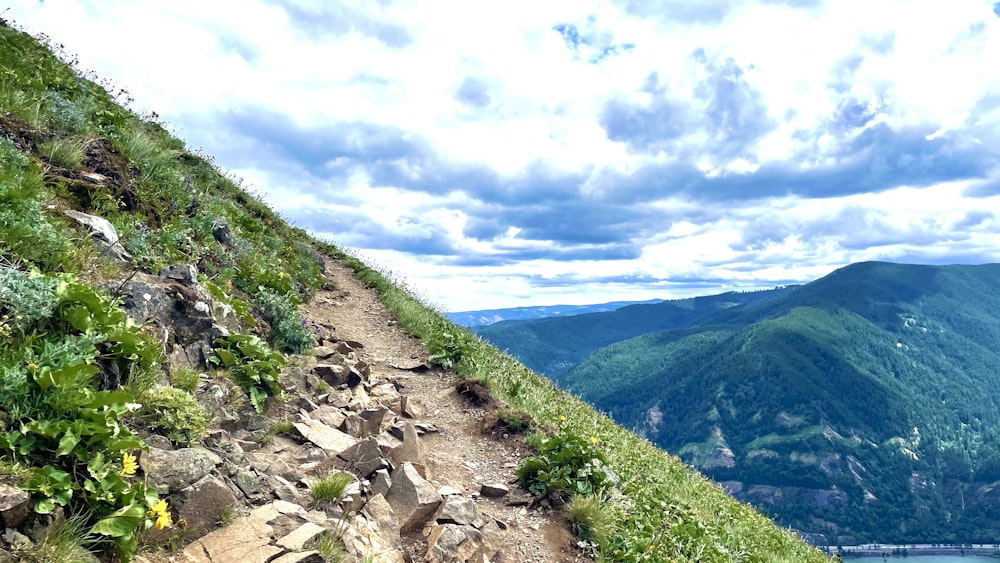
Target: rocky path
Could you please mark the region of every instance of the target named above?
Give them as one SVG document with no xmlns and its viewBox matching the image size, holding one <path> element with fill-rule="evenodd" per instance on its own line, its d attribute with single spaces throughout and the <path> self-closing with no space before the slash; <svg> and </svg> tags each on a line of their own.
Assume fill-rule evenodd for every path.
<svg viewBox="0 0 1000 563">
<path fill-rule="evenodd" d="M 566 563 L 586 560 L 572 547 L 575 542 L 563 518 L 553 511 L 530 511 L 513 500 L 526 494 L 514 483 L 516 469 L 529 452 L 519 437 L 494 439 L 481 431 L 485 412 L 469 404 L 455 389 L 457 378 L 454 373 L 435 369 L 420 373 L 398 368 L 424 364 L 427 353 L 417 340 L 399 327 L 371 289 L 365 288 L 354 276 L 351 270 L 339 262 L 329 261 L 327 274 L 332 290 L 321 292 L 304 310 L 307 320 L 331 325 L 339 339 L 364 343 L 360 356 L 371 368 L 371 379 L 392 381 L 399 384 L 401 394 L 417 398 L 425 410 L 418 420 L 434 425 L 440 432 L 423 435 L 423 440 L 427 453 L 428 480 L 438 488 L 449 487 L 473 498 L 479 510 L 507 525 L 506 535 L 496 561 L 522 562 L 539 561 Z M 427 541 L 420 532 L 403 536 L 403 545 L 414 561 L 421 561 L 426 551 Z M 483 485 L 500 484 L 511 488 L 511 493 L 501 498 L 490 498 L 479 493 Z"/>
<path fill-rule="evenodd" d="M 320 345 L 283 375 L 287 401 L 271 403 L 265 420 L 242 420 L 209 434 L 202 448 L 187 448 L 183 452 L 152 449 L 144 465 L 153 482 L 174 477 L 169 467 L 193 465 L 205 468 L 180 481 L 172 498 L 176 518 L 191 526 L 202 521 L 209 530 L 222 505 L 231 506 L 227 525 L 198 538 L 174 555 L 142 554 L 139 561 L 170 561 L 192 563 L 321 563 L 315 540 L 333 529 L 347 547 L 346 561 L 518 563 L 531 562 L 570 563 L 592 561 L 577 549 L 567 523 L 557 510 L 530 508 L 530 498 L 516 483 L 515 470 L 530 452 L 521 437 L 482 432 L 488 408 L 473 405 L 456 391 L 457 375 L 426 365 L 427 353 L 418 340 L 401 329 L 371 289 L 365 288 L 345 265 L 330 259 L 326 266 L 327 284 L 301 312 Z M 357 477 L 338 502 L 314 503 L 308 487 L 330 471 L 348 471 Z M 282 418 L 292 423 L 294 430 L 276 434 L 266 429 Z M 202 389 L 217 389 L 221 380 L 203 384 Z M 198 463 L 172 461 L 184 457 Z"/>
</svg>

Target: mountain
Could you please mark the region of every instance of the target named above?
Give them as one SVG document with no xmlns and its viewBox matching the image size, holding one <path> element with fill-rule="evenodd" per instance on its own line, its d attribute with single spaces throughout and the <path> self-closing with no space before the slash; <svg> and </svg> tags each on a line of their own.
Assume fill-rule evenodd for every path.
<svg viewBox="0 0 1000 563">
<path fill-rule="evenodd" d="M 723 311 L 743 305 L 768 301 L 786 293 L 790 288 L 776 289 L 750 292 L 730 292 L 717 295 L 627 306 L 611 312 L 582 314 L 566 317 L 553 317 L 524 321 L 507 321 L 476 328 L 476 333 L 499 349 L 509 351 L 528 367 L 559 383 L 565 372 L 594 352 L 607 345 L 647 333 L 670 329 L 681 329 L 699 325 Z"/>
<path fill-rule="evenodd" d="M 804 531 L 876 541 L 954 541 L 959 538 L 992 539 L 1000 522 L 1000 305 L 1000 264 L 969 266 L 926 266 L 870 262 L 855 264 L 769 300 L 732 307 L 694 327 L 643 335 L 603 347 L 560 377 L 562 384 L 623 424 L 685 459 L 782 523 Z"/>
<path fill-rule="evenodd" d="M 20 31 L 0 16 L 0 525 L 0 560 L 66 563 L 73 561 L 251 560 L 293 561 L 436 560 L 763 561 L 822 562 L 825 556 L 669 455 L 445 318 L 361 260 L 291 225 L 212 161 L 169 133 L 154 113 L 143 117 L 118 104 L 128 92 L 104 90 L 112 82 L 78 70 L 64 46 Z M 512 502 L 536 493 L 530 514 L 517 503 L 487 498 L 508 490 Z"/>
<path fill-rule="evenodd" d="M 587 313 L 604 312 L 613 311 L 629 305 L 658 303 L 663 300 L 656 299 L 644 301 L 623 301 L 586 305 L 565 305 L 537 306 L 442 313 L 446 318 L 459 325 L 472 328 L 491 325 L 502 321 L 525 320 L 549 317 L 562 317 Z"/>
</svg>

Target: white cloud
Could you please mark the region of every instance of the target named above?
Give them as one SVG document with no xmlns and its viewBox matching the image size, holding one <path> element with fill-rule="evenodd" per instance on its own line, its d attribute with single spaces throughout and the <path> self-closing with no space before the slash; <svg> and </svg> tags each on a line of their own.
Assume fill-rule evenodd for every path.
<svg viewBox="0 0 1000 563">
<path fill-rule="evenodd" d="M 7 14 L 34 31 L 44 31 L 80 55 L 81 64 L 128 87 L 140 108 L 158 111 L 194 147 L 202 147 L 245 178 L 283 213 L 293 219 L 318 208 L 329 212 L 313 229 L 348 244 L 371 245 L 373 232 L 440 245 L 445 239 L 466 257 L 494 258 L 505 252 L 521 251 L 513 262 L 473 266 L 412 252 L 360 249 L 406 276 L 416 287 L 449 309 L 676 296 L 711 290 L 655 282 L 672 278 L 726 279 L 745 287 L 812 278 L 861 259 L 1000 260 L 997 215 L 975 222 L 970 214 L 1000 207 L 998 197 L 973 199 L 964 195 L 974 175 L 1000 175 L 986 155 L 1000 136 L 1000 47 L 1000 20 L 986 1 L 829 1 L 808 10 L 757 2 L 735 2 L 722 19 L 682 20 L 690 10 L 639 16 L 610 1 L 323 3 L 242 1 L 147 3 L 18 0 Z M 427 155 L 391 161 L 412 176 L 442 174 L 445 167 L 471 166 L 461 185 L 438 191 L 403 185 L 381 185 L 363 157 L 340 157 L 350 174 L 324 177 L 319 166 L 293 153 L 260 158 L 259 147 L 224 116 L 251 116 L 269 111 L 298 133 L 340 135 L 351 123 L 392 128 Z M 644 147 L 610 139 L 602 121 L 613 99 L 644 110 L 630 128 L 676 119 L 677 137 Z M 636 252 L 614 260 L 584 258 L 598 243 L 582 241 L 591 220 L 594 234 L 615 230 L 622 221 L 617 206 L 634 205 L 644 228 L 622 231 L 618 244 Z M 518 178 L 531 177 L 530 165 L 558 175 L 580 174 L 575 191 L 526 204 L 530 192 L 551 189 L 548 184 L 509 186 Z M 725 181 L 742 178 L 746 185 L 716 183 L 693 192 L 690 176 L 641 175 L 669 162 Z M 570 203 L 588 202 L 598 212 L 585 218 L 558 215 Z M 480 103 L 467 104 L 456 96 L 469 79 L 475 81 Z M 496 220 L 495 235 L 473 236 L 468 229 L 485 219 Z M 580 37 L 576 50 L 552 27 L 572 24 Z M 945 178 L 938 187 L 915 186 L 924 177 Z M 748 98 L 724 97 L 726 87 L 742 88 Z M 796 175 L 805 170 L 830 171 L 829 177 Z M 777 184 L 766 190 L 754 180 L 767 177 Z M 675 113 L 653 112 L 664 99 Z M 551 238 L 527 239 L 547 228 Z M 832 173 L 855 161 L 843 177 Z M 628 275 L 647 280 L 627 285 Z"/>
</svg>

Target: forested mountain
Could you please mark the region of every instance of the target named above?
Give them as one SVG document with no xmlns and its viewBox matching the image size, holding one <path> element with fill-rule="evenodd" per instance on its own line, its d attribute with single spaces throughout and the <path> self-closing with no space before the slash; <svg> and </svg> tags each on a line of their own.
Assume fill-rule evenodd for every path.
<svg viewBox="0 0 1000 563">
<path fill-rule="evenodd" d="M 832 544 L 840 536 L 877 540 L 990 540 L 1000 523 L 1000 368 L 1000 266 L 920 266 L 870 262 L 852 265 L 807 285 L 754 293 L 736 293 L 622 308 L 614 312 L 501 323 L 479 329 L 480 335 L 670 451 L 676 453 L 785 524 L 810 532 L 824 533 Z"/>
<path fill-rule="evenodd" d="M 560 316 L 578 315 L 587 313 L 608 312 L 630 305 L 660 303 L 660 299 L 644 301 L 620 301 L 597 304 L 581 305 L 563 305 L 537 306 L 453 312 L 447 312 L 442 314 L 451 321 L 462 326 L 471 327 L 487 326 L 504 321 L 524 320 Z"/>
<path fill-rule="evenodd" d="M 508 350 L 528 367 L 558 382 L 565 372 L 594 352 L 607 345 L 647 333 L 669 329 L 681 329 L 699 325 L 723 311 L 742 305 L 766 302 L 786 293 L 789 287 L 771 290 L 748 292 L 730 292 L 718 295 L 627 306 L 607 313 L 592 313 L 561 317 L 551 317 L 522 321 L 507 321 L 475 328 L 479 335 L 501 350 Z"/>
<path fill-rule="evenodd" d="M 1000 264 L 973 266 L 920 266 L 871 262 L 850 265 L 812 283 L 783 291 L 772 299 L 756 300 L 690 320 L 684 329 L 647 334 L 604 347 L 558 378 L 561 384 L 726 485 L 739 498 L 751 501 L 782 523 L 806 531 L 881 541 L 902 540 L 926 541 L 993 540 L 1000 525 Z M 526 362 L 538 354 L 527 333 Z"/>
</svg>

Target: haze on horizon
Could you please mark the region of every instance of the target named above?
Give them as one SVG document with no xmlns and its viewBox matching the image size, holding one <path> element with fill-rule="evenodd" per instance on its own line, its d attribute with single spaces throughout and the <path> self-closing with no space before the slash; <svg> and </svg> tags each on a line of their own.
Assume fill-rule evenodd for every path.
<svg viewBox="0 0 1000 563">
<path fill-rule="evenodd" d="M 412 289 L 448 311 L 678 297 L 808 282 L 850 262 L 981 263 L 1000 259 L 1000 5 L 986 0 L 865 2 L 852 0 L 664 1 L 600 0 L 537 3 L 425 2 L 218 1 L 157 3 L 14 0 L 4 17 L 49 36 L 80 57 L 80 65 L 127 87 L 139 111 L 155 111 L 193 149 L 199 148 L 246 181 L 288 220 L 399 273 Z"/>
</svg>

